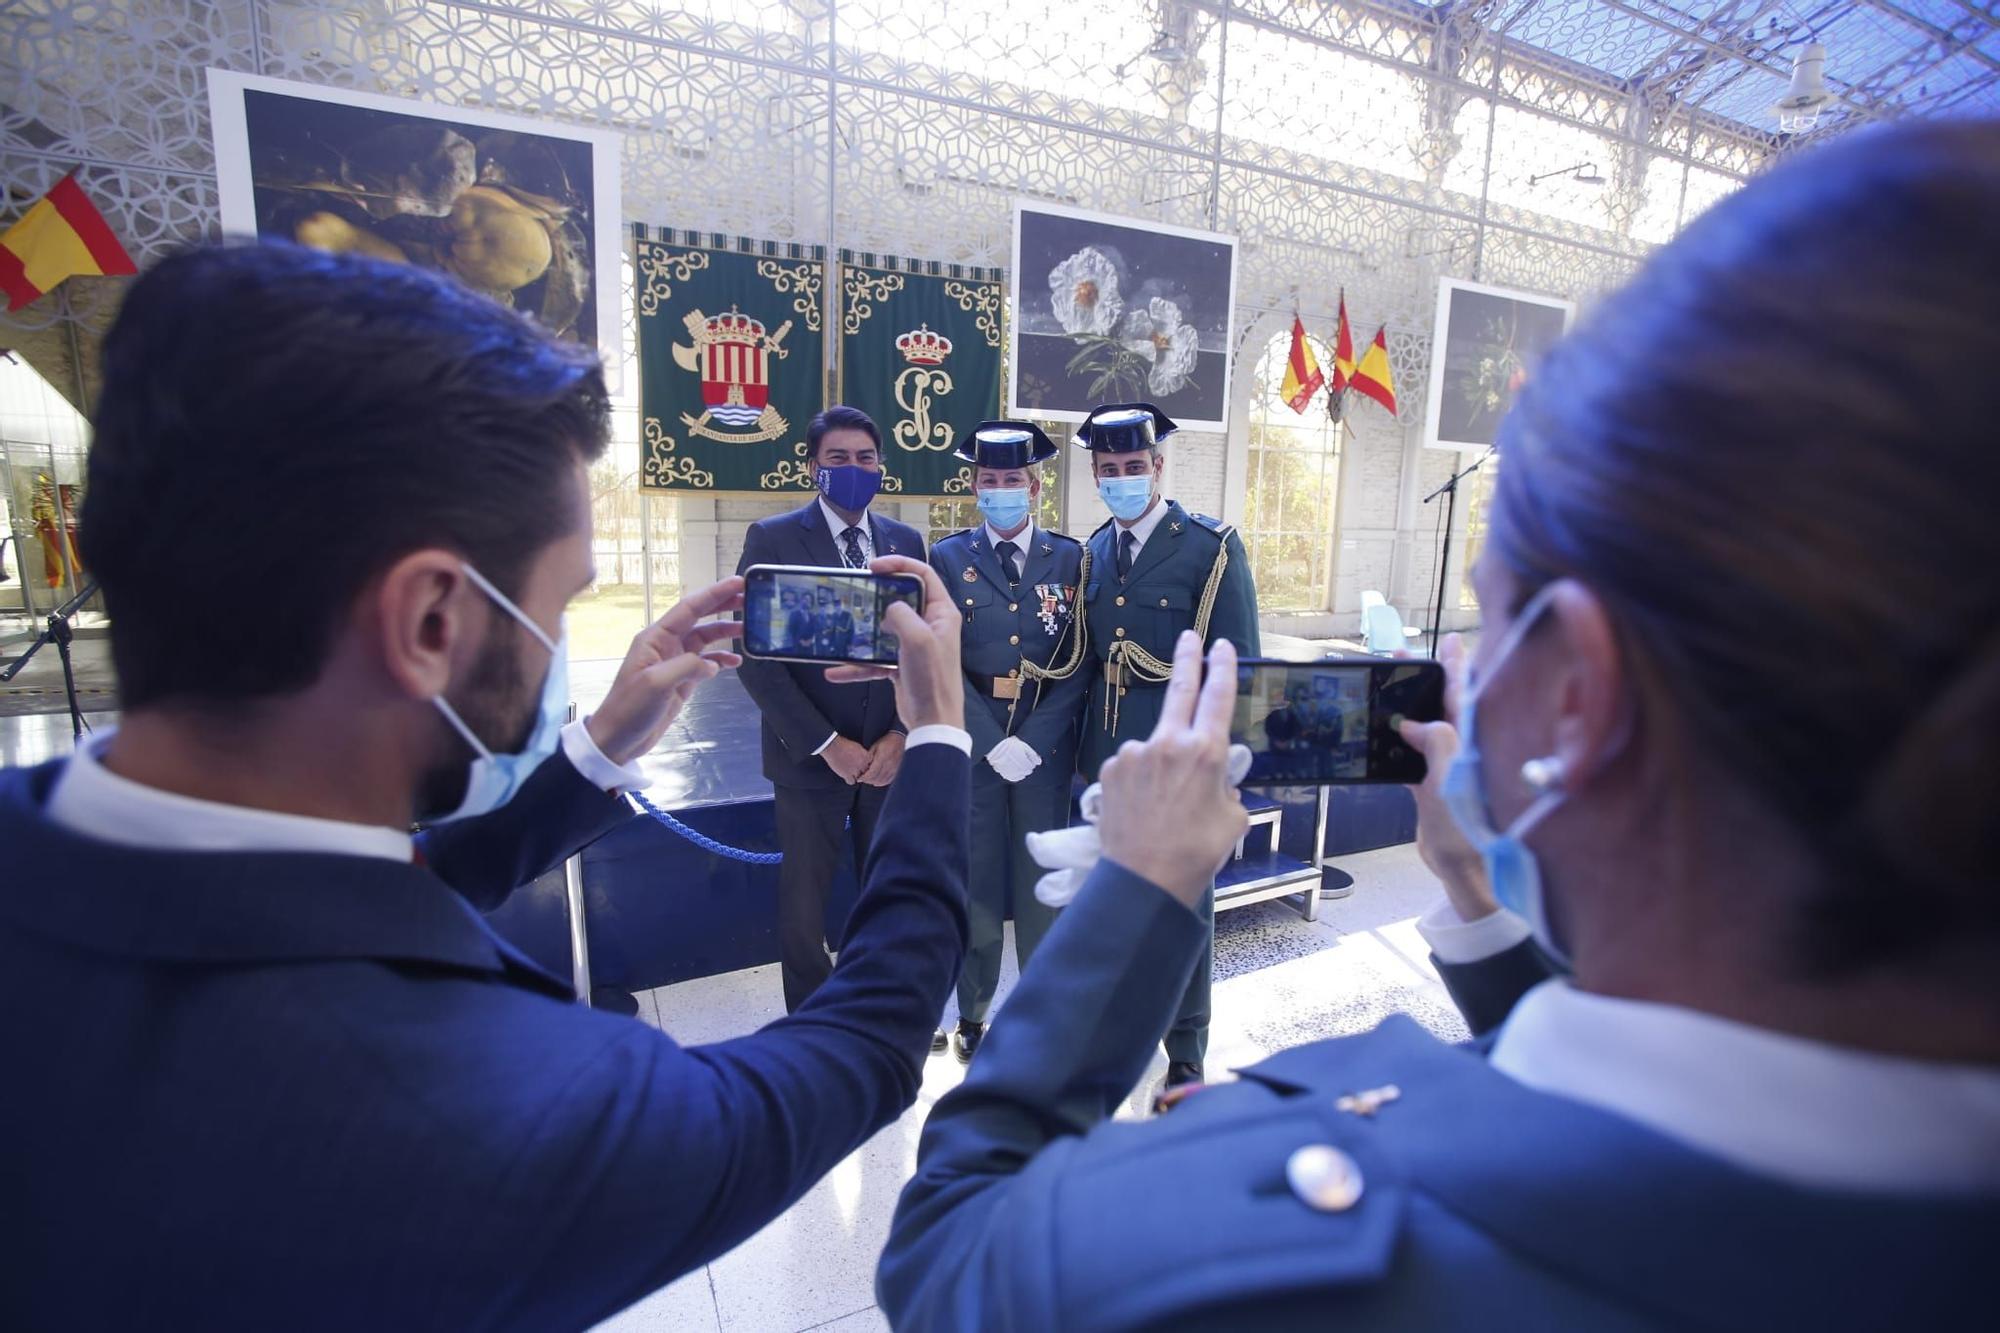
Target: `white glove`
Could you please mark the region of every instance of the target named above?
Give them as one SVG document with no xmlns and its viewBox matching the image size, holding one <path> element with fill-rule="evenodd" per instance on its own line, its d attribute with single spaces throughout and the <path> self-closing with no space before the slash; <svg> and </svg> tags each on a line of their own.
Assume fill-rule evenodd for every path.
<svg viewBox="0 0 2000 1333">
<path fill-rule="evenodd" d="M 1003 779 L 1010 783 L 1017 783 L 1029 775 L 1041 762 L 1041 757 L 1034 748 L 1018 737 L 1006 737 L 986 755 L 986 760 Z"/>
<path fill-rule="evenodd" d="M 1101 834 L 1096 826 L 1101 815 L 1102 793 L 1100 784 L 1092 783 L 1084 792 L 1080 802 L 1083 824 L 1064 829 L 1025 835 L 1026 848 L 1035 862 L 1050 872 L 1036 883 L 1035 896 L 1043 905 L 1057 909 L 1070 903 L 1102 855 Z M 1248 772 L 1252 757 L 1248 748 L 1238 743 L 1230 746 L 1228 760 L 1231 785 L 1240 784 Z"/>
</svg>

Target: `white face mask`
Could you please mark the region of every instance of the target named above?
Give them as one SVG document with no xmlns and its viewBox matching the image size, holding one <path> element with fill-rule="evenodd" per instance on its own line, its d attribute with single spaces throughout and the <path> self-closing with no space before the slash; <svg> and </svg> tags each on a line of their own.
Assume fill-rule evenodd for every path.
<svg viewBox="0 0 2000 1333">
<path fill-rule="evenodd" d="M 1555 939 L 1547 911 L 1542 874 L 1535 853 L 1525 845 L 1524 837 L 1566 800 L 1566 793 L 1553 785 L 1536 798 L 1504 831 L 1493 826 L 1475 720 L 1478 700 L 1550 602 L 1554 586 L 1550 584 L 1531 597 L 1500 642 L 1480 677 L 1469 684 L 1460 713 L 1461 744 L 1444 777 L 1441 795 L 1462 833 L 1481 855 L 1495 896 L 1502 906 L 1527 920 L 1538 944 L 1553 959 L 1567 967 L 1567 956 Z"/>
<path fill-rule="evenodd" d="M 465 795 L 457 808 L 445 815 L 424 819 L 425 824 L 436 825 L 479 816 L 503 806 L 516 795 L 531 773 L 555 752 L 568 712 L 566 616 L 558 638 L 554 641 L 476 569 L 467 564 L 463 568 L 469 580 L 528 630 L 551 653 L 551 663 L 543 683 L 536 721 L 525 746 L 516 754 L 496 755 L 474 734 L 442 694 L 431 701 L 476 754 L 470 765 Z"/>
</svg>

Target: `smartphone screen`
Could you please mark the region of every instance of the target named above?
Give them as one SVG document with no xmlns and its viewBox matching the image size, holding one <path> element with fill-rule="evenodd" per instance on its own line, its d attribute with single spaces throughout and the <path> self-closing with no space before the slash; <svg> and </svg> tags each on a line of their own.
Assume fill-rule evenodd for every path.
<svg viewBox="0 0 2000 1333">
<path fill-rule="evenodd" d="M 1404 743 L 1393 724 L 1399 718 L 1431 722 L 1443 717 L 1444 671 L 1435 661 L 1379 660 L 1305 663 L 1253 660 L 1240 663 L 1232 740 L 1248 746 L 1254 758 L 1245 785 L 1318 785 L 1422 782 L 1427 769 L 1422 755 Z"/>
<path fill-rule="evenodd" d="M 902 601 L 921 612 L 923 589 L 915 576 L 836 568 L 760 565 L 745 570 L 744 651 L 754 657 L 803 662 L 895 664 L 899 658 L 896 638 L 881 629 L 883 616 L 891 602 Z"/>
</svg>

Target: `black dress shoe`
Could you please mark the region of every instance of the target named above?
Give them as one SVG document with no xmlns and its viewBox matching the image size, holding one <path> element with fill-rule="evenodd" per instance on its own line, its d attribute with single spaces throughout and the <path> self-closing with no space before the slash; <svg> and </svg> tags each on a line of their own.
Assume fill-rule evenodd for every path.
<svg viewBox="0 0 2000 1333">
<path fill-rule="evenodd" d="M 981 1043 L 986 1025 L 965 1020 L 961 1020 L 954 1034 L 952 1043 L 955 1055 L 961 1064 L 969 1064 Z"/>
<path fill-rule="evenodd" d="M 1169 1062 L 1165 1083 L 1167 1090 L 1186 1084 L 1201 1083 L 1204 1079 L 1203 1067 L 1198 1063 L 1181 1061 Z"/>
<path fill-rule="evenodd" d="M 948 1041 L 946 1033 L 941 1029 L 935 1031 L 930 1049 L 931 1055 L 940 1054 L 946 1052 Z"/>
</svg>

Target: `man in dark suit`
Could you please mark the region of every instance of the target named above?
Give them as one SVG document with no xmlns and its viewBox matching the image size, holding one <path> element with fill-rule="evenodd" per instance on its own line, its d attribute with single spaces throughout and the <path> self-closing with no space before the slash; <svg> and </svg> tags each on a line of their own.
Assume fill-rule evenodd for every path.
<svg viewBox="0 0 2000 1333">
<path fill-rule="evenodd" d="M 479 913 L 630 814 L 618 793 L 697 684 L 737 659 L 727 650 L 742 589 L 734 578 L 697 593 L 639 634 L 601 707 L 567 726 L 562 609 L 592 579 L 588 465 L 607 445 L 607 399 L 595 357 L 429 270 L 283 247 L 196 250 L 164 261 L 133 285 L 106 343 L 81 537 L 109 609 L 124 716 L 64 761 L 0 772 L 0 1036 L 10 1092 L 0 1102 L 0 1172 L 12 1225 L 0 1328 L 554 1329 L 586 1327 L 753 1234 L 909 1104 L 963 944 L 969 774 L 954 611 L 939 594 L 936 633 L 903 606 L 900 705 L 913 737 L 889 810 L 914 836 L 877 847 L 837 970 L 801 1012 L 744 1038 L 692 1050 L 633 1020 L 594 1011 L 489 929 Z M 243 550 L 272 555 L 273 593 L 250 615 L 202 585 Z"/>
<path fill-rule="evenodd" d="M 858 873 L 871 846 L 887 787 L 900 769 L 906 728 L 897 716 L 893 691 L 885 681 L 858 686 L 832 684 L 821 667 L 752 660 L 744 662 L 739 678 L 762 712 L 763 772 L 773 785 L 777 833 L 784 858 L 779 869 L 779 927 L 782 981 L 788 1010 L 796 1011 L 829 974 L 825 896 L 845 845 Z M 869 510 L 883 477 L 879 430 L 866 413 L 838 405 L 814 416 L 805 439 L 818 494 L 799 510 L 757 521 L 749 529 L 737 573 L 759 563 L 864 569 L 876 557 L 893 555 L 924 559 L 924 538 L 913 528 Z M 832 607 L 821 608 L 821 640 L 831 649 Z"/>
<path fill-rule="evenodd" d="M 790 608 L 787 620 L 787 647 L 801 655 L 811 654 L 815 645 L 817 634 L 817 622 L 812 610 L 798 594 L 788 591 L 784 595 L 789 601 Z"/>
</svg>

